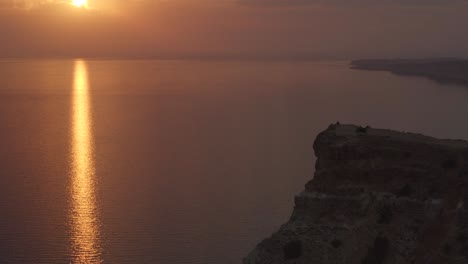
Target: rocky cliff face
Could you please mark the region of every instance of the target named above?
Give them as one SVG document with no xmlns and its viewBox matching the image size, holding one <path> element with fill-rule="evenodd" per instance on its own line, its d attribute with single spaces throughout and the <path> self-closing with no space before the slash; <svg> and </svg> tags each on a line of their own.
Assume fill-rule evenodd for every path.
<svg viewBox="0 0 468 264">
<path fill-rule="evenodd" d="M 259 244 L 244 260 L 244 264 L 311 263 L 383 264 L 388 263 L 468 263 L 468 165 L 468 142 L 452 140 L 440 140 L 420 135 L 346 125 L 331 125 L 328 129 L 320 134 L 315 141 L 314 147 L 317 158 L 315 176 L 306 186 L 304 191 L 296 197 L 294 210 L 290 219 L 280 230 Z"/>
</svg>

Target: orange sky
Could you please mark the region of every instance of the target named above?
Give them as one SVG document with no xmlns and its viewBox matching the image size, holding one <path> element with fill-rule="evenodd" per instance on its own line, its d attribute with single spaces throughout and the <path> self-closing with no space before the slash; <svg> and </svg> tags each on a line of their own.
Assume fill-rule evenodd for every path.
<svg viewBox="0 0 468 264">
<path fill-rule="evenodd" d="M 28 56 L 65 57 L 89 56 L 110 57 L 184 56 L 215 54 L 272 55 L 295 55 L 308 54 L 313 57 L 324 58 L 342 58 L 396 56 L 468 56 L 468 37 L 463 26 L 468 24 L 468 5 L 462 0 L 448 0 L 439 5 L 430 0 L 409 0 L 403 3 L 387 0 L 350 0 L 346 1 L 334 0 L 194 0 L 88 0 L 91 9 L 86 11 L 69 6 L 69 0 L 2 0 L 0 7 L 0 57 Z"/>
</svg>

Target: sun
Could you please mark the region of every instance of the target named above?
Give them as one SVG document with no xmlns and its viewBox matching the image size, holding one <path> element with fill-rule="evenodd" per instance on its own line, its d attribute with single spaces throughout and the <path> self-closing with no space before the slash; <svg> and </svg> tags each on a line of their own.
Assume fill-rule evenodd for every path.
<svg viewBox="0 0 468 264">
<path fill-rule="evenodd" d="M 79 7 L 87 7 L 87 0 L 73 0 L 73 5 Z"/>
</svg>

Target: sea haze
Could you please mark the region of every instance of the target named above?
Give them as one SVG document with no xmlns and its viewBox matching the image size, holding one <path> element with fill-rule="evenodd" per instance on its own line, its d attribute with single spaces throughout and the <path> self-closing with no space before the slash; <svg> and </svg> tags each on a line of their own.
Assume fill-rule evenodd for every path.
<svg viewBox="0 0 468 264">
<path fill-rule="evenodd" d="M 398 76 L 383 72 L 370 72 L 348 69 L 348 62 L 271 62 L 212 61 L 22 60 L 0 61 L 0 263 L 170 263 L 201 264 L 238 263 L 262 239 L 268 236 L 289 218 L 295 195 L 301 191 L 314 172 L 313 142 L 318 133 L 335 121 L 423 133 L 439 137 L 468 139 L 468 89 L 460 86 L 439 84 L 423 78 Z"/>
</svg>

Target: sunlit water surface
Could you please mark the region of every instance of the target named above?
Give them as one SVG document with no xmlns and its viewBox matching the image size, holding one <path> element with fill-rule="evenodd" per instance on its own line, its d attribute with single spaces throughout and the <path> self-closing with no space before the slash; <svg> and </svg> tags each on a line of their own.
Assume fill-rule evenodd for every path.
<svg viewBox="0 0 468 264">
<path fill-rule="evenodd" d="M 383 72 L 367 72 L 348 69 L 345 62 L 110 61 L 61 60 L 57 61 L 0 61 L 0 263 L 176 263 L 199 264 L 240 263 L 242 257 L 263 238 L 269 235 L 288 219 L 292 209 L 294 196 L 313 175 L 314 157 L 312 146 L 315 136 L 329 124 L 336 121 L 425 133 L 440 137 L 468 139 L 468 88 L 439 84 L 423 78 L 400 77 Z"/>
</svg>

